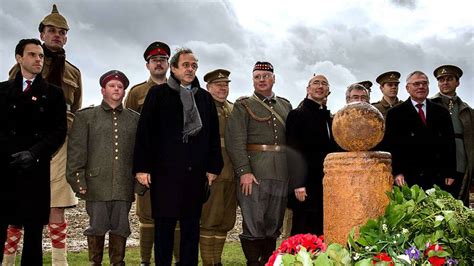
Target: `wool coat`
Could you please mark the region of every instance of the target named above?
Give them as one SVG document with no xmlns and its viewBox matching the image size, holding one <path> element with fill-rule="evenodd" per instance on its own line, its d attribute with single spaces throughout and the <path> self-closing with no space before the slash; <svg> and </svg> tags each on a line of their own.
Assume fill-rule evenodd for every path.
<svg viewBox="0 0 474 266">
<path fill-rule="evenodd" d="M 23 77 L 19 71 L 14 79 L 0 83 L 0 169 L 2 169 L 2 177 L 0 181 L 0 205 L 2 209 L 2 220 L 11 224 L 23 224 L 28 223 L 47 224 L 49 219 L 51 190 L 50 189 L 50 161 L 52 156 L 64 142 L 67 130 L 66 106 L 63 94 L 61 89 L 44 81 L 41 75 L 37 75 L 28 91 L 23 93 Z M 11 155 L 21 151 L 30 151 L 35 160 L 34 166 L 24 169 L 20 169 L 9 164 L 12 160 Z"/>
<path fill-rule="evenodd" d="M 189 136 L 188 142 L 183 142 L 183 126 L 184 120 L 183 107 L 179 92 L 179 82 L 172 74 L 167 83 L 152 87 L 146 96 L 137 129 L 133 168 L 134 173 L 151 173 L 151 183 L 150 190 L 152 206 L 152 214 L 153 218 L 167 217 L 171 218 L 196 217 L 200 216 L 202 205 L 206 199 L 207 172 L 219 175 L 223 167 L 217 111 L 212 96 L 206 91 L 200 87 L 197 78 L 192 82 L 192 87 L 197 89 L 194 95 L 195 102 L 202 122 L 202 129 L 194 136 Z"/>
</svg>

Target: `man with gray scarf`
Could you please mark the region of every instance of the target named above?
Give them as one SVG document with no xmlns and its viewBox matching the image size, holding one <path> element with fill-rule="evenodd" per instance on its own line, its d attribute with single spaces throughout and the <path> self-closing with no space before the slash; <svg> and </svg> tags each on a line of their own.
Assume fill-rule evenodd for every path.
<svg viewBox="0 0 474 266">
<path fill-rule="evenodd" d="M 207 200 L 210 184 L 221 172 L 223 165 L 223 161 L 221 153 L 219 128 L 217 112 L 212 96 L 208 92 L 201 88 L 196 77 L 196 71 L 198 67 L 197 60 L 190 49 L 181 48 L 177 51 L 170 61 L 171 73 L 167 83 L 152 87 L 146 97 L 137 129 L 133 172 L 140 183 L 150 188 L 153 220 L 155 220 L 155 259 L 156 265 L 171 265 L 174 239 L 174 230 L 178 220 L 181 228 L 180 251 L 180 265 L 198 265 L 199 226 L 202 204 Z"/>
</svg>

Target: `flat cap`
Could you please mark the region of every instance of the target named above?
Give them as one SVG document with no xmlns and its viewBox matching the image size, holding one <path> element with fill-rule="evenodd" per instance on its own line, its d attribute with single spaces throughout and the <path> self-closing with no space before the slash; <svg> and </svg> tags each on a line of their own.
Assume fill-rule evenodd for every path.
<svg viewBox="0 0 474 266">
<path fill-rule="evenodd" d="M 395 71 L 391 71 L 380 74 L 376 79 L 376 82 L 383 86 L 384 82 L 385 83 L 391 82 L 400 83 L 399 79 L 401 75 L 399 72 Z"/>
<path fill-rule="evenodd" d="M 121 81 L 125 90 L 129 85 L 129 81 L 125 74 L 123 72 L 116 70 L 110 70 L 101 76 L 99 80 L 100 86 L 103 88 L 105 88 L 106 84 L 110 81 L 112 80 L 116 80 Z"/>
<path fill-rule="evenodd" d="M 208 83 L 225 81 L 226 82 L 230 82 L 231 80 L 229 79 L 230 71 L 223 69 L 217 69 L 207 73 L 204 77 L 204 81 Z"/>
<path fill-rule="evenodd" d="M 69 30 L 69 27 L 65 18 L 60 14 L 59 13 L 56 5 L 54 4 L 53 3 L 52 13 L 44 17 L 39 26 L 39 32 L 43 31 L 44 26 L 52 26 L 63 29 L 68 30 Z"/>
<path fill-rule="evenodd" d="M 434 73 L 434 75 L 437 79 L 440 77 L 448 75 L 452 75 L 458 78 L 458 79 L 463 75 L 463 71 L 458 67 L 453 65 L 442 65 L 435 69 L 433 73 Z"/>
<path fill-rule="evenodd" d="M 153 56 L 161 56 L 169 58 L 170 56 L 170 47 L 166 44 L 162 42 L 157 41 L 150 44 L 145 51 L 143 55 L 146 62 L 149 58 Z"/>
<path fill-rule="evenodd" d="M 254 66 L 253 71 L 259 70 L 264 71 L 268 71 L 273 73 L 274 71 L 273 65 L 271 63 L 267 62 L 265 62 L 257 61 Z"/>
<path fill-rule="evenodd" d="M 370 92 L 371 92 L 371 88 L 373 84 L 371 81 L 368 80 L 364 81 L 363 81 L 356 83 L 361 85 L 363 86 Z"/>
</svg>

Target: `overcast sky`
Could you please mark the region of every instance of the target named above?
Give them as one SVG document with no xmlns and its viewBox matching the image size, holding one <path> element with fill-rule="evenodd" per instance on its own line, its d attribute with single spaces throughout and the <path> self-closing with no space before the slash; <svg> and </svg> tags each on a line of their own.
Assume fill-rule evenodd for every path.
<svg viewBox="0 0 474 266">
<path fill-rule="evenodd" d="M 101 99 L 98 78 L 108 70 L 115 69 L 123 71 L 129 78 L 132 85 L 146 80 L 149 76 L 142 55 L 147 46 L 156 39 L 167 43 L 173 48 L 184 46 L 192 49 L 199 60 L 198 78 L 204 88 L 203 75 L 216 68 L 225 68 L 231 70 L 231 101 L 243 95 L 250 95 L 253 90 L 251 78 L 252 67 L 256 61 L 269 61 L 274 65 L 276 77 L 275 93 L 290 100 L 294 107 L 303 99 L 308 81 L 314 73 L 324 74 L 330 81 L 332 94 L 329 98 L 329 107 L 334 113 L 345 104 L 344 92 L 347 86 L 358 81 L 369 80 L 373 82 L 371 101 L 377 101 L 382 97 L 375 78 L 382 73 L 393 69 L 402 73 L 399 96 L 404 101 L 408 96 L 405 89 L 405 75 L 417 69 L 429 74 L 430 82 L 430 97 L 438 91 L 437 83 L 432 74 L 436 67 L 443 64 L 453 64 L 462 68 L 464 72 L 458 93 L 464 101 L 474 106 L 474 5 L 472 0 L 452 0 L 448 1 L 426 0 L 360 0 L 348 1 L 340 0 L 284 1 L 238 0 L 234 1 L 138 0 L 40 0 L 0 0 L 0 79 L 5 81 L 9 69 L 14 63 L 14 48 L 21 38 L 39 38 L 38 23 L 51 11 L 53 2 L 57 4 L 60 13 L 65 16 L 69 24 L 68 41 L 65 47 L 67 59 L 81 70 L 84 90 L 83 106 L 100 103 Z"/>
</svg>

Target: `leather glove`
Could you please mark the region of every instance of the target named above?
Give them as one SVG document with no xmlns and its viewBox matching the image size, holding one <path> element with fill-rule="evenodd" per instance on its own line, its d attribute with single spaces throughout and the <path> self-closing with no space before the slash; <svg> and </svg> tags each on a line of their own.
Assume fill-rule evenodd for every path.
<svg viewBox="0 0 474 266">
<path fill-rule="evenodd" d="M 23 169 L 26 169 L 30 167 L 35 163 L 35 159 L 31 152 L 29 151 L 23 151 L 12 154 L 11 156 L 13 160 L 10 163 L 10 165 Z"/>
</svg>

